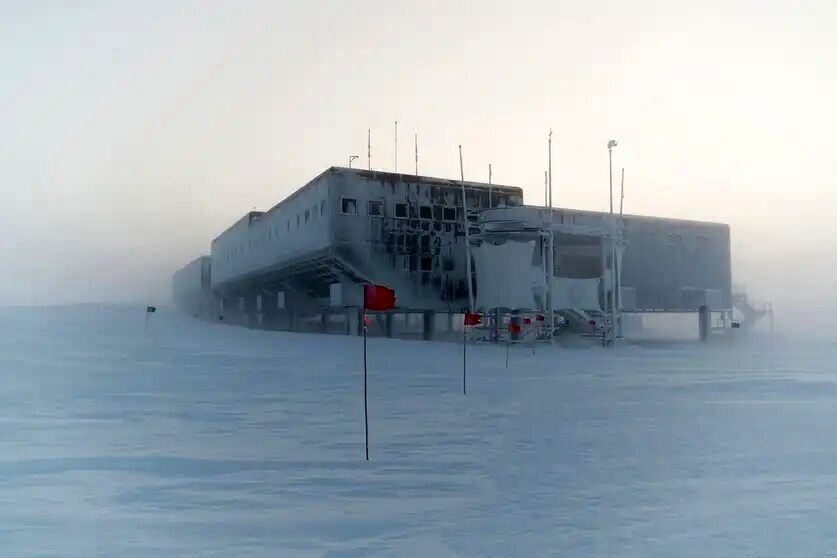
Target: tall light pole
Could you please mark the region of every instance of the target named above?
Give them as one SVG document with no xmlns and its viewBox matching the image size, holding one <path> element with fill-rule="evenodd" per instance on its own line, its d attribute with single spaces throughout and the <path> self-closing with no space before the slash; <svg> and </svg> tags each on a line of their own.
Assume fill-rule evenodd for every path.
<svg viewBox="0 0 837 558">
<path fill-rule="evenodd" d="M 350 169 L 352 168 L 352 164 L 354 160 L 358 159 L 358 156 L 356 155 L 350 155 L 348 159 L 348 168 Z"/>
<path fill-rule="evenodd" d="M 613 208 L 613 188 L 612 165 L 612 149 L 617 146 L 616 140 L 610 140 L 607 145 L 609 156 L 610 221 L 611 237 L 611 291 L 610 295 L 611 325 L 610 331 L 611 343 L 611 347 L 615 346 L 616 339 L 617 317 L 617 312 L 616 307 L 618 303 L 618 298 L 617 294 L 618 282 L 616 241 L 616 232 Z"/>
</svg>

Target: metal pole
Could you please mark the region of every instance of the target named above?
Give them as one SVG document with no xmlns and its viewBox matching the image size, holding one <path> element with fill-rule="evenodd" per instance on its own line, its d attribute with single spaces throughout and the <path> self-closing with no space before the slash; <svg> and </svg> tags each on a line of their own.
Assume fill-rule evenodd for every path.
<svg viewBox="0 0 837 558">
<path fill-rule="evenodd" d="M 368 144 L 367 148 L 368 166 L 368 170 L 372 171 L 371 170 L 371 129 L 368 129 Z"/>
<path fill-rule="evenodd" d="M 472 284 L 471 256 L 470 249 L 469 224 L 467 209 L 466 192 L 464 178 L 464 170 L 462 152 L 462 146 L 459 145 L 460 170 L 461 174 L 461 187 L 465 236 L 466 258 L 467 290 L 468 289 L 469 305 L 468 312 L 474 312 L 474 300 Z"/>
<path fill-rule="evenodd" d="M 613 213 L 613 195 L 612 172 L 612 145 L 611 147 L 612 140 L 608 145 L 609 161 L 609 188 L 610 212 L 611 216 Z"/>
<path fill-rule="evenodd" d="M 368 416 L 368 406 L 367 399 L 368 401 L 367 376 L 367 328 L 364 320 L 363 329 L 363 352 L 364 374 L 364 410 L 365 432 L 365 444 L 366 460 L 369 461 L 369 439 Z"/>
<path fill-rule="evenodd" d="M 509 350 L 511 339 L 511 333 L 512 332 L 508 331 L 508 335 L 506 347 L 505 362 L 505 369 L 508 370 L 509 358 Z"/>
<path fill-rule="evenodd" d="M 547 298 L 548 296 L 548 304 L 550 331 L 550 339 L 554 334 L 554 327 L 555 323 L 553 294 L 554 256 L 554 233 L 553 229 L 554 225 L 552 178 L 552 132 L 551 128 L 549 132 L 548 149 L 548 179 L 549 223 L 549 249 L 548 258 L 549 262 L 548 273 L 548 281 L 549 279 Z"/>
<path fill-rule="evenodd" d="M 544 173 L 544 206 L 547 207 L 548 205 L 548 171 L 545 170 Z"/>
<path fill-rule="evenodd" d="M 617 272 L 616 235 L 615 220 L 613 210 L 613 195 L 612 172 L 612 148 L 618 144 L 615 140 L 608 141 L 609 165 L 609 191 L 610 211 L 611 247 L 611 287 L 610 291 L 611 301 L 611 326 L 610 328 L 611 346 L 615 346 L 616 340 L 617 316 L 617 296 L 618 280 Z"/>
<path fill-rule="evenodd" d="M 489 195 L 489 208 L 493 206 L 492 203 L 492 167 L 491 163 L 489 163 L 488 168 L 488 173 Z"/>
<path fill-rule="evenodd" d="M 622 215 L 623 213 L 624 191 L 624 173 L 625 169 L 623 167 L 621 170 L 621 182 L 620 205 L 620 209 L 619 214 Z"/>
<path fill-rule="evenodd" d="M 467 325 L 463 325 L 463 381 L 462 379 L 463 395 L 467 394 L 466 393 L 466 361 L 467 339 Z"/>
</svg>

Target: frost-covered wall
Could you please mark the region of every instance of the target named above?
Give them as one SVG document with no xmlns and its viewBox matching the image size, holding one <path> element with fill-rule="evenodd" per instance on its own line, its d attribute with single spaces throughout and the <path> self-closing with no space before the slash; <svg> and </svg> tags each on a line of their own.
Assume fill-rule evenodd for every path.
<svg viewBox="0 0 837 558">
<path fill-rule="evenodd" d="M 267 212 L 250 212 L 214 240 L 211 247 L 212 263 L 212 287 L 217 289 L 281 266 L 317 251 L 328 248 L 330 241 L 330 217 L 333 210 L 329 205 L 329 182 L 321 175 Z"/>
<path fill-rule="evenodd" d="M 636 289 L 636 310 L 675 310 L 692 311 L 705 304 L 714 309 L 731 309 L 731 259 L 729 226 L 725 224 L 635 216 L 625 216 L 624 221 L 624 233 L 626 245 L 622 273 L 622 286 Z"/>
<path fill-rule="evenodd" d="M 211 287 L 211 261 L 209 256 L 201 256 L 177 271 L 172 278 L 172 293 L 173 301 L 178 308 L 187 313 L 194 314 L 202 314 L 209 311 L 209 306 L 212 296 Z"/>
<path fill-rule="evenodd" d="M 729 226 L 722 224 L 637 216 L 614 216 L 612 228 L 610 214 L 556 208 L 552 221 L 554 240 L 553 295 L 555 309 L 571 308 L 587 310 L 602 310 L 605 299 L 604 292 L 612 290 L 610 231 L 616 232 L 618 264 L 621 280 L 623 309 L 639 311 L 696 311 L 702 304 L 718 310 L 731 308 L 731 272 Z M 476 247 L 475 268 L 479 305 L 488 308 L 498 306 L 534 309 L 545 308 L 544 286 L 546 282 L 543 260 L 548 247 L 543 246 L 548 237 L 542 234 L 550 225 L 548 209 L 523 205 L 519 208 L 484 211 L 481 217 L 481 246 Z"/>
<path fill-rule="evenodd" d="M 334 250 L 337 257 L 363 273 L 369 280 L 386 284 L 396 289 L 399 305 L 408 308 L 447 311 L 459 311 L 467 305 L 464 216 L 461 184 L 456 181 L 410 175 L 362 171 L 338 171 L 332 183 L 332 204 L 338 209 L 349 200 L 357 205 L 357 213 L 337 211 L 333 220 Z M 466 182 L 467 207 L 469 212 L 497 206 L 515 206 L 522 204 L 522 192 L 519 188 Z"/>
<path fill-rule="evenodd" d="M 251 290 L 272 291 L 304 286 L 310 299 L 321 299 L 328 294 L 328 282 L 365 280 L 389 285 L 397 290 L 399 307 L 419 310 L 459 310 L 467 304 L 464 215 L 461 183 L 452 180 L 334 167 L 327 170 L 267 212 L 250 212 L 212 242 L 212 287 L 231 296 L 246 296 Z M 523 203 L 520 188 L 465 182 L 468 211 L 478 211 L 491 206 L 513 206 Z"/>
</svg>

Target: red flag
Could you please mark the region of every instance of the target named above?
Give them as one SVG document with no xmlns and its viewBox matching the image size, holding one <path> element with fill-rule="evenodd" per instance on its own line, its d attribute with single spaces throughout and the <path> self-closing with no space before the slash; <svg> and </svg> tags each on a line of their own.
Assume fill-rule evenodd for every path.
<svg viewBox="0 0 837 558">
<path fill-rule="evenodd" d="M 531 319 L 529 317 L 525 317 L 523 321 L 524 325 L 530 325 L 531 323 Z"/>
<path fill-rule="evenodd" d="M 539 314 L 537 314 L 535 319 L 539 322 L 543 322 L 545 319 L 543 315 Z"/>
<path fill-rule="evenodd" d="M 379 285 L 368 284 L 364 286 L 364 308 L 369 310 L 382 311 L 389 310 L 395 308 L 395 291 L 387 287 Z"/>
<path fill-rule="evenodd" d="M 515 323 L 509 323 L 509 331 L 512 333 L 520 333 L 521 331 L 521 326 Z"/>
<path fill-rule="evenodd" d="M 372 321 L 371 317 L 365 314 L 363 316 L 363 320 L 366 326 L 367 325 L 368 326 L 372 324 Z"/>
<path fill-rule="evenodd" d="M 466 312 L 464 316 L 464 326 L 473 326 L 477 325 L 481 323 L 481 315 L 477 313 Z"/>
</svg>

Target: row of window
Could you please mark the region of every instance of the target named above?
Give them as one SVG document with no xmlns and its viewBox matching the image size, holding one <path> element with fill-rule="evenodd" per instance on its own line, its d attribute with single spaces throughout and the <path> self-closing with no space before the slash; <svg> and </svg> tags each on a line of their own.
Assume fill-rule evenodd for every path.
<svg viewBox="0 0 837 558">
<path fill-rule="evenodd" d="M 254 239 L 230 249 L 220 257 L 220 262 L 229 262 L 249 252 L 260 245 L 262 241 L 270 241 L 274 239 L 278 239 L 280 235 L 280 224 L 275 224 L 263 231 L 260 238 Z M 294 219 L 290 219 L 286 220 L 285 232 L 290 232 L 292 228 L 299 229 L 301 225 L 316 221 L 321 217 L 325 216 L 326 210 L 326 201 L 322 200 L 318 205 L 316 204 L 296 215 Z"/>
<path fill-rule="evenodd" d="M 394 214 L 395 218 L 416 218 L 426 220 L 449 221 L 453 222 L 457 220 L 457 213 L 461 214 L 461 209 L 442 205 L 420 205 L 416 212 L 416 206 L 405 203 L 394 203 Z M 341 200 L 341 213 L 348 215 L 358 215 L 358 203 L 356 199 L 343 197 Z M 383 217 L 383 201 L 372 200 L 368 202 L 368 208 L 367 212 L 369 216 L 379 217 Z"/>
<path fill-rule="evenodd" d="M 449 207 L 442 205 L 418 205 L 416 216 L 416 206 L 405 203 L 394 203 L 394 210 L 395 218 L 446 221 L 453 222 L 457 220 L 457 215 L 461 215 L 461 208 Z M 262 233 L 261 238 L 251 240 L 229 250 L 221 256 L 219 263 L 231 261 L 251 251 L 265 240 L 269 241 L 279 237 L 280 231 L 280 224 L 275 224 Z M 298 229 L 304 224 L 315 221 L 326 214 L 326 201 L 322 200 L 318 205 L 314 205 L 295 216 L 295 219 L 286 220 L 285 232 L 291 232 L 292 228 Z M 341 197 L 341 213 L 347 215 L 358 215 L 358 202 L 356 198 Z M 372 200 L 368 202 L 367 212 L 369 216 L 378 217 L 384 217 L 383 202 L 378 200 Z"/>
</svg>

